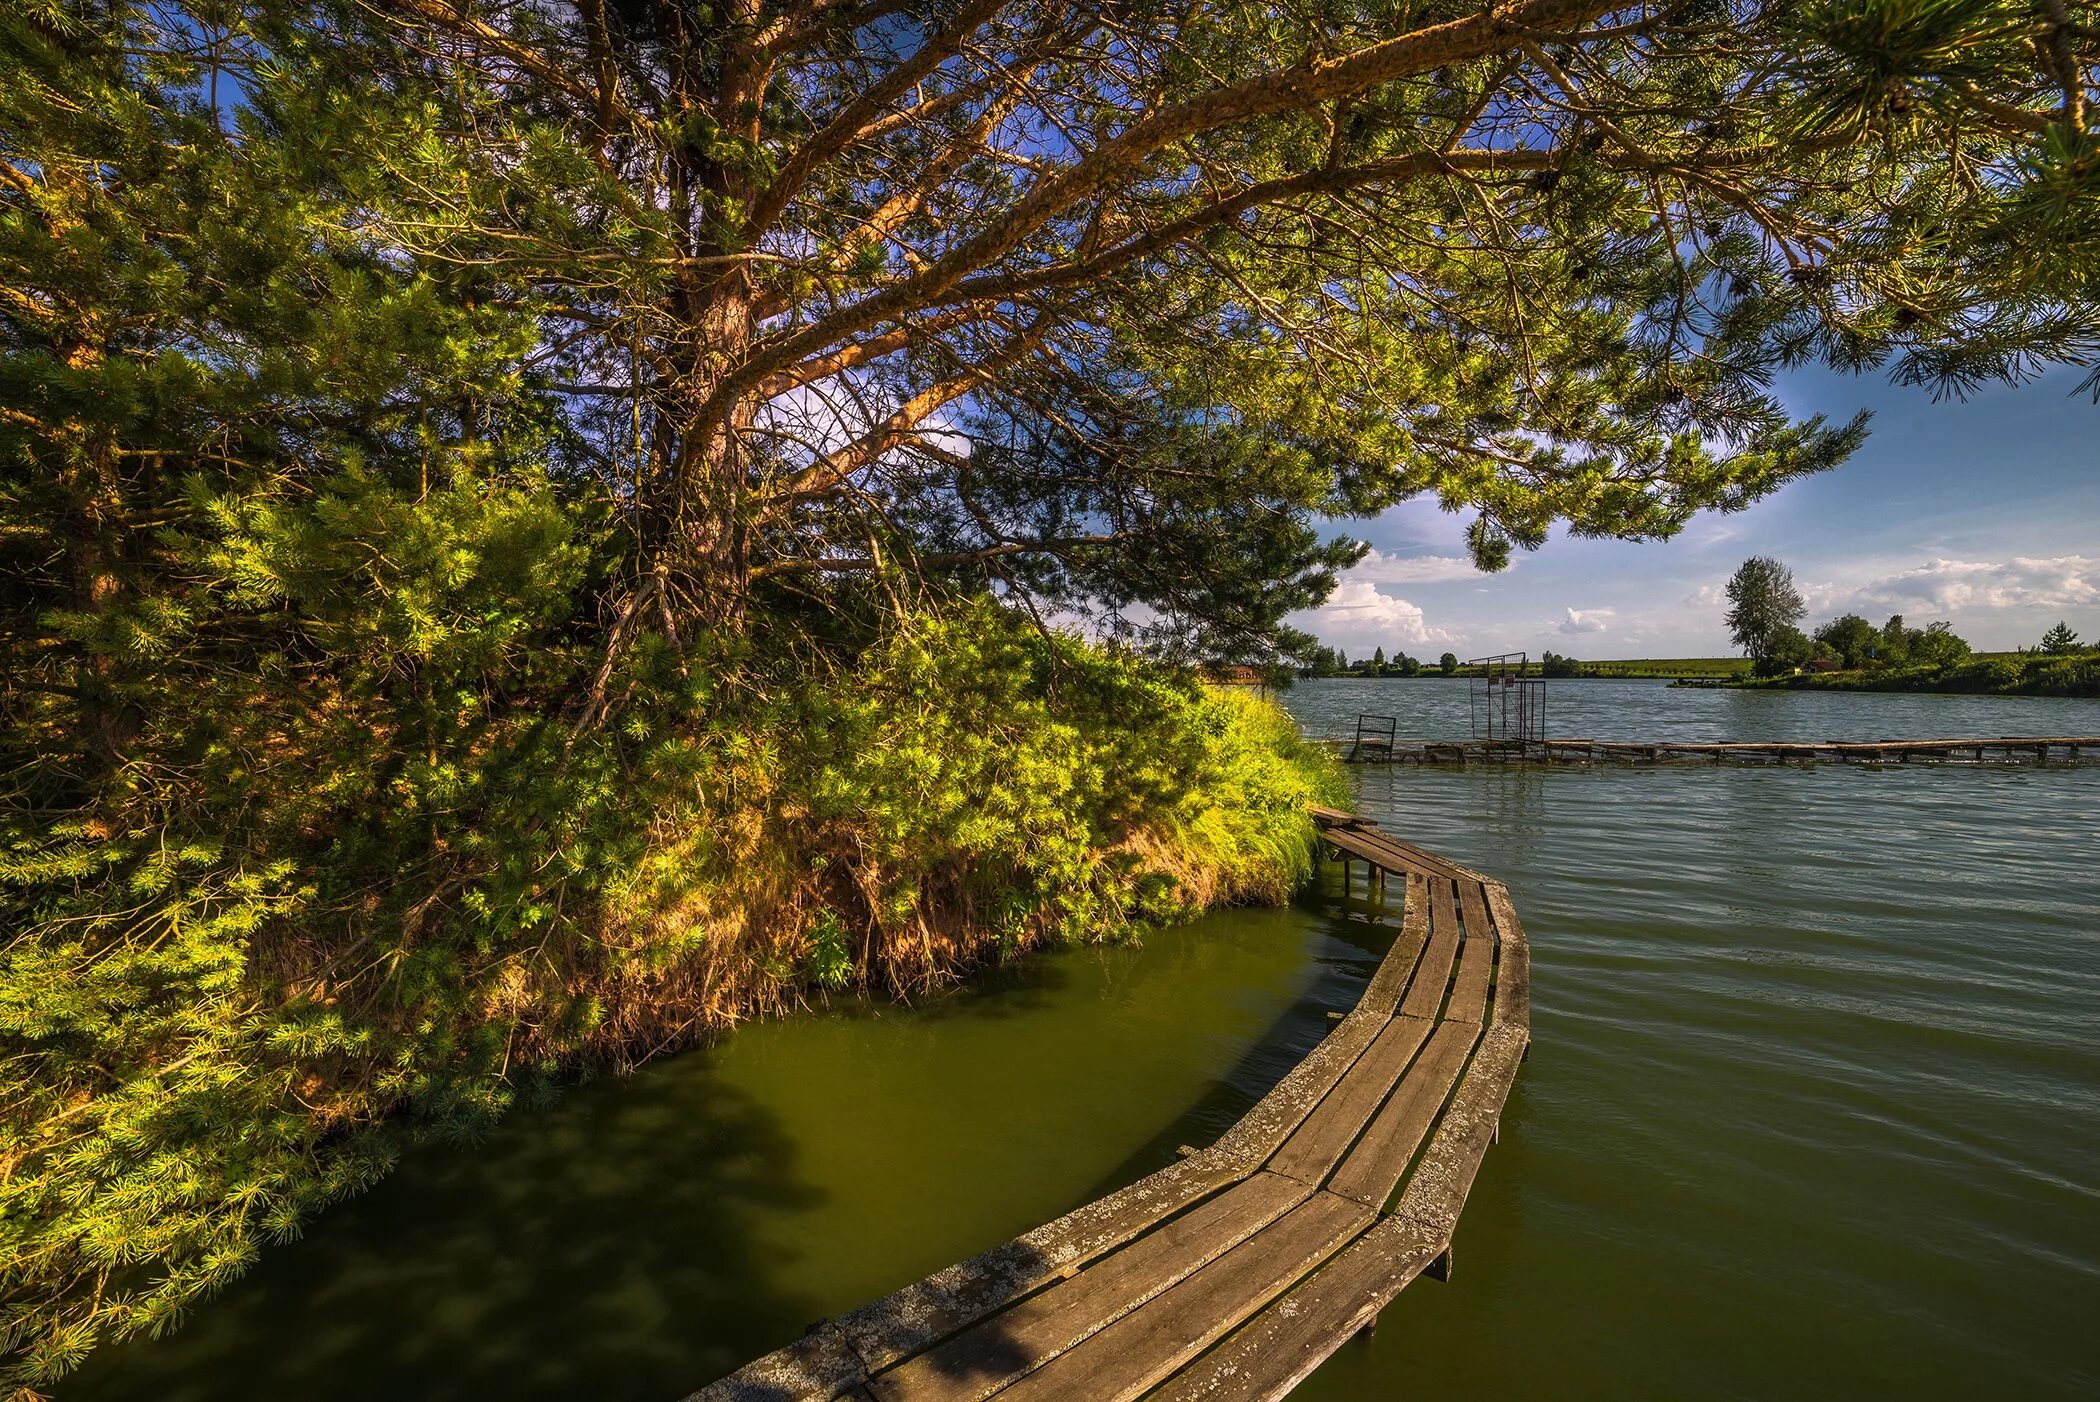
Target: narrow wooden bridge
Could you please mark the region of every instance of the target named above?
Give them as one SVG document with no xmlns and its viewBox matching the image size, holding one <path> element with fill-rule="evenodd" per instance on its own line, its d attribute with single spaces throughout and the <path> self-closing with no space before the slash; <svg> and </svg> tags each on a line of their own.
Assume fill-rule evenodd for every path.
<svg viewBox="0 0 2100 1402">
<path fill-rule="evenodd" d="M 1582 739 L 1515 741 L 1437 741 L 1396 739 L 1360 731 L 1355 740 L 1330 741 L 1353 763 L 1483 764 L 1494 763 L 1736 763 L 1741 764 L 1827 762 L 1863 763 L 2046 760 L 2100 760 L 2100 736 L 1961 738 L 1863 741 L 1637 742 Z"/>
<path fill-rule="evenodd" d="M 691 1402 L 770 1402 L 791 1398 L 963 1402 L 985 1399 L 1273 1398 L 1289 1391 L 1422 1272 L 1448 1277 L 1453 1230 L 1528 1044 L 1528 945 L 1506 889 L 1498 882 L 1400 841 L 1348 813 L 1314 810 L 1326 841 L 1381 891 L 1402 882 L 1403 926 L 1356 1005 L 1301 1062 L 1216 1143 L 1046 1225 L 809 1331 L 803 1338 L 693 1395 Z"/>
</svg>

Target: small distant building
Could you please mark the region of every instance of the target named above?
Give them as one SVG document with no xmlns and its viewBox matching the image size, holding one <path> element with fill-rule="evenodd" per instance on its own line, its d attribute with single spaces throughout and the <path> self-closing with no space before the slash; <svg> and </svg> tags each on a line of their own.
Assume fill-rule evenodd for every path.
<svg viewBox="0 0 2100 1402">
<path fill-rule="evenodd" d="M 1215 685 L 1265 687 L 1269 679 L 1264 669 L 1248 664 L 1208 664 L 1200 670 L 1205 681 Z"/>
</svg>

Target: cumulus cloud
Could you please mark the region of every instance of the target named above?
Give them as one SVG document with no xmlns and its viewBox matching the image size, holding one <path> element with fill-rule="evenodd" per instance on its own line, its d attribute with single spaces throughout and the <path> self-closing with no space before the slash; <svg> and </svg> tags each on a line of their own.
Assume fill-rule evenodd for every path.
<svg viewBox="0 0 2100 1402">
<path fill-rule="evenodd" d="M 2043 558 L 2019 557 L 1996 563 L 1941 558 L 1873 580 L 1849 592 L 1854 606 L 1949 613 L 1980 609 L 2023 608 L 2067 609 L 2100 603 L 2100 557 L 2069 555 Z"/>
<path fill-rule="evenodd" d="M 1325 604 L 1300 616 L 1301 623 L 1329 643 L 1360 651 L 1375 646 L 1422 645 L 1457 641 L 1453 633 L 1429 625 L 1421 608 L 1408 600 L 1382 593 L 1372 580 L 1354 577 L 1354 572 L 1343 578 Z"/>
<path fill-rule="evenodd" d="M 1610 619 L 1615 618 L 1615 610 L 1607 608 L 1584 610 L 1566 608 L 1564 619 L 1556 625 L 1560 633 L 1570 635 L 1600 633 L 1607 631 Z"/>
<path fill-rule="evenodd" d="M 1382 552 L 1374 548 L 1359 563 L 1347 571 L 1346 577 L 1353 580 L 1366 580 L 1378 583 L 1425 583 L 1463 581 L 1480 577 L 1481 573 L 1467 557 L 1446 555 L 1404 556 Z"/>
</svg>

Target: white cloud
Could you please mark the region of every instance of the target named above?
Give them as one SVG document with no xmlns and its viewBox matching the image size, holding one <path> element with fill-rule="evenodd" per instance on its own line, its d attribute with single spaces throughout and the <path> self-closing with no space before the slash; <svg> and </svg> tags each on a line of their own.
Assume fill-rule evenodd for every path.
<svg viewBox="0 0 2100 1402">
<path fill-rule="evenodd" d="M 1687 532 L 1685 538 L 1687 543 L 1697 548 L 1710 549 L 1743 538 L 1747 528 L 1740 524 L 1717 521 L 1710 521 Z"/>
<path fill-rule="evenodd" d="M 1939 558 L 1910 569 L 1876 578 L 1848 593 L 1852 606 L 1949 613 L 1981 609 L 2028 608 L 2067 609 L 2100 603 L 2100 558 L 2077 555 L 2042 558 L 2020 557 L 1997 563 Z"/>
<path fill-rule="evenodd" d="M 1582 610 L 1566 608 L 1564 619 L 1557 624 L 1558 631 L 1564 635 L 1604 633 L 1608 628 L 1608 621 L 1616 616 L 1616 611 L 1609 608 Z"/>
<path fill-rule="evenodd" d="M 1404 556 L 1382 552 L 1374 548 L 1359 563 L 1347 571 L 1347 577 L 1381 583 L 1424 583 L 1461 581 L 1480 578 L 1482 574 L 1467 557 L 1444 555 Z"/>
<path fill-rule="evenodd" d="M 1421 608 L 1408 600 L 1380 592 L 1373 580 L 1344 576 L 1325 604 L 1298 616 L 1297 621 L 1327 643 L 1358 651 L 1376 646 L 1421 645 L 1458 641 L 1453 633 L 1429 625 Z"/>
</svg>

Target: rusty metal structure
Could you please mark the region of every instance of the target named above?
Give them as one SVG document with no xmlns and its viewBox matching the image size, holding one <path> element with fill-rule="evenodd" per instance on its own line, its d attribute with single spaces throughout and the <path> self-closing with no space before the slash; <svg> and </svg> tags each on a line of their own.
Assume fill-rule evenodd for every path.
<svg viewBox="0 0 2100 1402">
<path fill-rule="evenodd" d="M 1543 676 L 1529 676 L 1528 655 L 1519 651 L 1474 659 L 1465 664 L 1470 678 L 1473 739 L 1486 745 L 1492 753 L 1524 755 L 1543 745 L 1546 738 L 1546 686 Z"/>
</svg>

